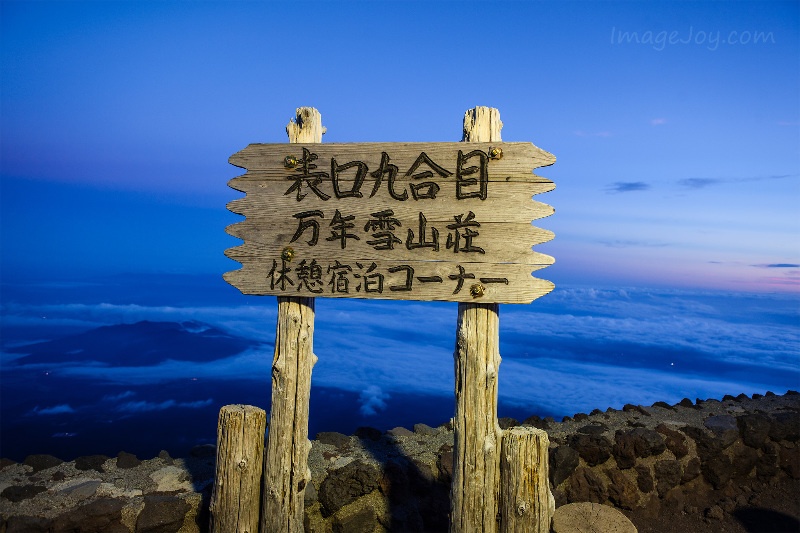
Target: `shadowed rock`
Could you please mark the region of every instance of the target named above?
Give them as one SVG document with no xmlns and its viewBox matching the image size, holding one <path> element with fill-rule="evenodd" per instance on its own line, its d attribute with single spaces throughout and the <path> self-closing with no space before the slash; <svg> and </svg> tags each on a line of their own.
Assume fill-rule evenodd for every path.
<svg viewBox="0 0 800 533">
<path fill-rule="evenodd" d="M 639 499 L 637 488 L 622 472 L 617 469 L 606 469 L 605 472 L 611 482 L 607 487 L 609 500 L 619 507 L 625 509 L 632 510 L 638 505 Z"/>
<path fill-rule="evenodd" d="M 721 415 L 707 418 L 704 422 L 704 426 L 711 431 L 715 438 L 718 439 L 723 449 L 725 449 L 736 441 L 739 436 L 739 430 L 736 419 L 729 415 Z"/>
<path fill-rule="evenodd" d="M 357 460 L 350 463 L 341 468 L 331 471 L 320 486 L 319 499 L 327 515 L 333 514 L 342 507 L 378 488 L 379 471 L 375 467 Z"/>
<path fill-rule="evenodd" d="M 551 481 L 556 488 L 558 486 L 573 473 L 578 466 L 580 457 L 577 451 L 567 446 L 559 446 L 550 450 L 549 459 L 550 475 Z"/>
<path fill-rule="evenodd" d="M 606 438 L 602 436 L 581 434 L 574 434 L 569 437 L 568 443 L 571 448 L 575 449 L 589 466 L 594 466 L 604 463 L 611 455 L 612 446 L 610 441 Z"/>
<path fill-rule="evenodd" d="M 743 442 L 748 446 L 755 448 L 760 448 L 764 445 L 769 434 L 771 424 L 769 416 L 759 413 L 738 416 L 736 420 Z"/>
<path fill-rule="evenodd" d="M 27 456 L 23 463 L 33 469 L 32 473 L 36 473 L 40 471 L 60 465 L 63 461 L 60 459 L 51 455 L 45 454 L 35 454 Z"/>
<path fill-rule="evenodd" d="M 608 492 L 601 478 L 594 472 L 590 469 L 583 467 L 578 467 L 569 480 L 566 489 L 567 498 L 570 503 L 579 502 L 585 502 L 602 503 L 608 500 Z"/>
</svg>

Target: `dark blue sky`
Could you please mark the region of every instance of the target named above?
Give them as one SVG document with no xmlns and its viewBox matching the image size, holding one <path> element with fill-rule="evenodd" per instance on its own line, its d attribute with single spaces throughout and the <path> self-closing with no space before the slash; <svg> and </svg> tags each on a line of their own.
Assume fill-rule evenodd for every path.
<svg viewBox="0 0 800 533">
<path fill-rule="evenodd" d="M 60 435 L 99 405 L 110 405 L 109 420 L 160 415 L 179 423 L 189 411 L 204 411 L 212 434 L 215 413 L 224 402 L 249 402 L 266 407 L 276 310 L 275 298 L 243 296 L 221 278 L 239 266 L 222 253 L 241 242 L 225 233 L 225 227 L 242 219 L 224 207 L 242 194 L 226 186 L 241 171 L 227 163 L 229 156 L 253 142 L 287 142 L 285 127 L 299 106 L 316 106 L 327 129 L 323 142 L 459 141 L 464 111 L 482 104 L 500 109 L 503 141 L 529 141 L 557 156 L 556 164 L 536 171 L 558 187 L 536 199 L 554 206 L 556 215 L 536 221 L 556 238 L 535 248 L 557 261 L 536 275 L 555 282 L 556 290 L 526 306 L 501 305 L 500 403 L 515 414 L 564 414 L 622 405 L 799 388 L 800 186 L 800 5 L 796 2 L 68 2 L 0 2 L 0 16 L 0 306 L 3 379 L 25 384 L 29 374 L 47 395 L 23 398 L 19 414 L 32 427 L 46 418 Z M 318 299 L 313 390 L 335 396 L 366 425 L 443 421 L 398 414 L 411 396 L 452 400 L 452 360 L 457 308 L 455 304 Z M 76 397 L 47 385 L 51 369 L 23 363 L 20 345 L 143 320 L 155 322 L 204 322 L 259 346 L 225 359 L 100 367 L 63 355 L 57 375 L 81 384 Z"/>
<path fill-rule="evenodd" d="M 531 141 L 558 157 L 556 165 L 540 170 L 558 189 L 537 199 L 555 206 L 556 216 L 538 222 L 557 236 L 539 249 L 557 259 L 541 276 L 556 282 L 702 287 L 764 291 L 797 291 L 797 271 L 798 262 L 796 205 L 800 199 L 799 8 L 797 2 L 497 2 L 197 2 L 16 2 L 2 1 L 0 108 L 3 276 L 146 271 L 223 272 L 237 267 L 220 253 L 239 242 L 221 230 L 239 219 L 223 206 L 240 195 L 225 185 L 238 171 L 226 159 L 251 142 L 286 142 L 284 128 L 297 106 L 317 106 L 328 130 L 324 142 L 459 140 L 463 111 L 481 104 L 500 109 L 504 141 Z"/>
</svg>

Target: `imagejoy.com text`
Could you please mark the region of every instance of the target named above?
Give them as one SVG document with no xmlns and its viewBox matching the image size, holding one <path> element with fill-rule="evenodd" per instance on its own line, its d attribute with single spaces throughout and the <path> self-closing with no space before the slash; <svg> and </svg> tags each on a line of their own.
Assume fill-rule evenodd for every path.
<svg viewBox="0 0 800 533">
<path fill-rule="evenodd" d="M 690 25 L 688 32 L 675 30 L 671 31 L 650 31 L 639 32 L 621 31 L 612 26 L 611 35 L 611 45 L 626 44 L 634 44 L 647 45 L 658 51 L 664 50 L 667 46 L 682 45 L 703 45 L 709 50 L 713 51 L 718 49 L 720 45 L 746 45 L 775 44 L 774 32 L 754 31 L 738 31 L 734 30 L 724 33 L 720 30 L 714 31 L 697 31 Z"/>
</svg>

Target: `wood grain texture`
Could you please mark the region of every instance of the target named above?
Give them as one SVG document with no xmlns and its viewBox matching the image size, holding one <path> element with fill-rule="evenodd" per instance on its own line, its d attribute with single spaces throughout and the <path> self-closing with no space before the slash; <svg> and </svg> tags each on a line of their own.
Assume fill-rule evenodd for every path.
<svg viewBox="0 0 800 533">
<path fill-rule="evenodd" d="M 459 303 L 456 343 L 454 354 L 455 366 L 454 468 L 451 489 L 450 533 L 495 533 L 497 528 L 500 470 L 499 446 L 502 433 L 497 420 L 498 371 L 501 360 L 499 352 L 499 306 L 495 303 L 483 304 Z M 464 142 L 490 141 L 499 142 L 501 124 L 498 109 L 478 107 L 466 112 L 464 120 Z"/>
<path fill-rule="evenodd" d="M 308 436 L 308 419 L 311 377 L 312 369 L 317 357 L 313 354 L 314 298 L 279 298 L 279 313 L 272 370 L 272 401 L 264 473 L 262 532 L 303 532 L 304 491 L 311 478 L 307 460 L 311 445 Z"/>
<path fill-rule="evenodd" d="M 217 451 L 214 487 L 210 505 L 212 518 L 211 532 L 216 533 L 253 533 L 258 531 L 264 451 L 264 438 L 266 426 L 266 412 L 258 407 L 246 405 L 227 405 L 220 409 L 217 432 Z"/>
<path fill-rule="evenodd" d="M 545 431 L 530 427 L 516 427 L 504 431 L 502 436 L 500 472 L 501 482 L 500 495 L 501 533 L 549 533 L 552 517 L 555 510 L 554 499 L 549 488 L 549 471 L 548 467 L 549 437 Z"/>
<path fill-rule="evenodd" d="M 272 394 L 269 431 L 264 464 L 264 486 L 261 509 L 261 533 L 303 533 L 304 489 L 312 477 L 307 462 L 311 444 L 308 438 L 308 420 L 312 369 L 317 359 L 313 352 L 313 338 L 315 307 L 315 299 L 302 297 L 279 297 L 275 347 L 272 369 Z M 325 129 L 321 126 L 321 115 L 315 108 L 298 108 L 295 119 L 286 127 L 291 142 L 320 142 Z M 241 270 L 227 274 L 241 275 Z"/>
<path fill-rule="evenodd" d="M 455 390 L 456 406 L 454 420 L 455 445 L 454 450 L 454 468 L 451 489 L 451 512 L 450 533 L 493 533 L 497 531 L 498 496 L 499 492 L 499 451 L 501 431 L 497 421 L 497 388 L 500 359 L 498 344 L 499 334 L 498 304 L 477 304 L 459 303 L 455 359 Z"/>
</svg>

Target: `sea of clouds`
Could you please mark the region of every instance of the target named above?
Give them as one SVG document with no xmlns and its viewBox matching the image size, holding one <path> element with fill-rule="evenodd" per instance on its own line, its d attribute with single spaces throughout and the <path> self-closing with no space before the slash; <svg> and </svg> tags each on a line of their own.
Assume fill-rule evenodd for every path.
<svg viewBox="0 0 800 533">
<path fill-rule="evenodd" d="M 797 387 L 800 380 L 800 335 L 797 300 L 794 296 L 655 289 L 606 289 L 561 287 L 530 305 L 503 305 L 500 312 L 500 402 L 512 406 L 558 416 L 607 407 L 619 408 L 625 403 L 648 404 L 659 400 L 675 402 L 683 398 L 719 398 L 726 394 L 780 392 Z M 453 397 L 453 353 L 457 315 L 456 303 L 323 299 L 316 299 L 314 348 L 319 360 L 313 371 L 313 386 L 340 389 L 358 394 L 361 416 L 380 415 L 398 394 L 416 394 Z M 234 356 L 205 362 L 167 359 L 151 366 L 103 366 L 70 361 L 68 353 L 58 365 L 58 374 L 97 383 L 111 384 L 123 391 L 130 387 L 198 380 L 269 383 L 277 308 L 275 298 L 247 298 L 247 305 L 235 305 L 236 298 L 204 305 L 164 305 L 155 301 L 124 303 L 117 289 L 114 304 L 102 301 L 62 302 L 7 300 L 2 305 L 4 348 L 107 325 L 136 323 L 141 321 L 205 323 L 234 336 L 252 339 L 258 344 Z M 139 412 L 207 406 L 210 399 L 137 398 L 119 406 L 119 411 Z M 23 356 L 3 350 L 3 372 L 26 366 Z M 77 408 L 73 404 L 38 405 L 38 414 L 66 413 Z"/>
</svg>

